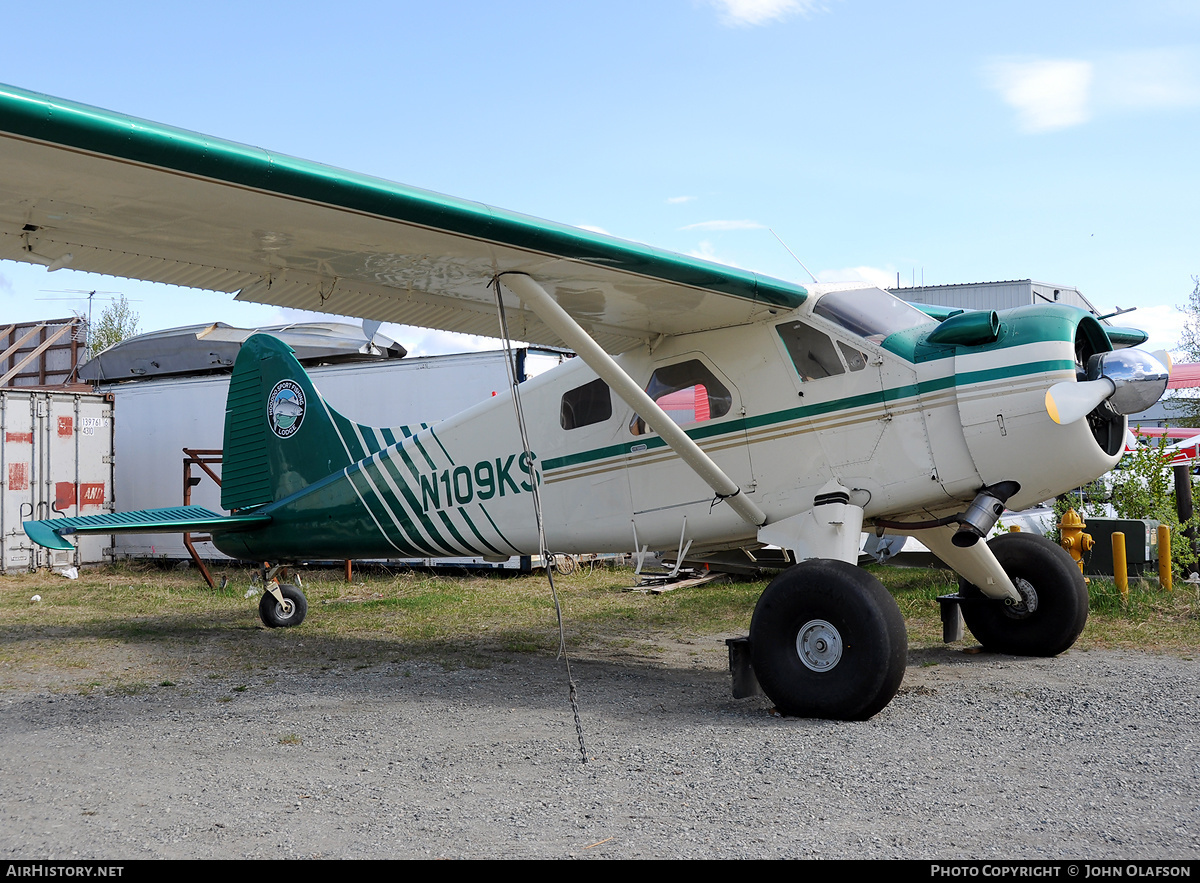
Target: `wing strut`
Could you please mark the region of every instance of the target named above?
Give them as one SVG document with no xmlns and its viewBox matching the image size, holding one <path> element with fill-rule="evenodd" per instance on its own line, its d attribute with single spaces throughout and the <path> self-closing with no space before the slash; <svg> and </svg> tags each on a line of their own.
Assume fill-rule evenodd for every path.
<svg viewBox="0 0 1200 883">
<path fill-rule="evenodd" d="M 631 406 L 679 457 L 723 500 L 744 520 L 758 528 L 766 523 L 766 516 L 684 431 L 645 392 L 535 280 L 525 274 L 507 273 L 498 277 L 501 284 L 518 297 L 549 327 L 624 401 Z"/>
</svg>

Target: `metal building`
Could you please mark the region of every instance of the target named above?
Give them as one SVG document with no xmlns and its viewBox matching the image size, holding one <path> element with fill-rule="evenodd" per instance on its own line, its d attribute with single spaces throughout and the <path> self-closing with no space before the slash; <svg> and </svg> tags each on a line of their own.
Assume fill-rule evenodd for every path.
<svg viewBox="0 0 1200 883">
<path fill-rule="evenodd" d="M 1000 310 L 1041 303 L 1061 303 L 1082 308 L 1097 316 L 1101 315 L 1095 307 L 1078 289 L 1069 286 L 1048 284 L 1028 279 L 1004 281 L 927 286 L 889 288 L 892 294 L 910 303 L 952 307 L 968 310 Z"/>
</svg>

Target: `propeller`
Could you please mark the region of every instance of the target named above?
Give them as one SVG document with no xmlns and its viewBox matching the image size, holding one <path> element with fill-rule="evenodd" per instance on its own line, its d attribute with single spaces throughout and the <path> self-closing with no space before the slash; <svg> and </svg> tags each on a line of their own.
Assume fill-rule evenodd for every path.
<svg viewBox="0 0 1200 883">
<path fill-rule="evenodd" d="M 1131 348 L 1093 355 L 1088 361 L 1085 380 L 1060 382 L 1050 387 L 1045 394 L 1045 408 L 1052 420 L 1061 425 L 1069 424 L 1081 419 L 1103 404 L 1115 415 L 1127 415 L 1141 411 L 1156 402 L 1165 390 L 1169 378 L 1171 362 L 1169 354 L 1164 351 L 1150 353 Z"/>
<path fill-rule="evenodd" d="M 1061 425 L 1069 424 L 1081 419 L 1106 400 L 1115 392 L 1116 387 L 1112 380 L 1102 378 L 1097 380 L 1080 382 L 1066 381 L 1055 384 L 1047 390 L 1045 398 L 1045 407 L 1052 420 Z"/>
</svg>

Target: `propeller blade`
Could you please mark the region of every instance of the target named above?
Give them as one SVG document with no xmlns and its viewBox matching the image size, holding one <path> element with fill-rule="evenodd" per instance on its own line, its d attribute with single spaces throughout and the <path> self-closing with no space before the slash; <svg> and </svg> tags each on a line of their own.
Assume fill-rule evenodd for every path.
<svg viewBox="0 0 1200 883">
<path fill-rule="evenodd" d="M 1164 350 L 1157 350 L 1150 354 L 1153 358 L 1157 359 L 1166 369 L 1169 377 L 1173 367 L 1173 361 L 1168 351 Z"/>
<path fill-rule="evenodd" d="M 364 319 L 362 323 L 363 334 L 368 344 L 372 344 L 376 334 L 381 326 L 382 322 L 375 320 L 368 320 Z"/>
<path fill-rule="evenodd" d="M 1055 384 L 1047 390 L 1045 401 L 1046 410 L 1051 418 L 1060 425 L 1070 424 L 1084 417 L 1100 404 L 1111 396 L 1115 390 L 1115 384 L 1106 377 L 1097 380 L 1080 382 L 1066 381 Z"/>
</svg>

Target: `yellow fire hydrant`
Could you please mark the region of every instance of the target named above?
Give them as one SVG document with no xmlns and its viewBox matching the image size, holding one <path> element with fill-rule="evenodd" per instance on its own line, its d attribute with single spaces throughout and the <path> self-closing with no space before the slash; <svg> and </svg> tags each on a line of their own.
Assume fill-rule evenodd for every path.
<svg viewBox="0 0 1200 883">
<path fill-rule="evenodd" d="M 1073 508 L 1067 511 L 1058 525 L 1060 536 L 1060 544 L 1074 559 L 1082 572 L 1084 567 L 1083 558 L 1084 553 L 1090 552 L 1093 547 L 1093 539 L 1091 535 L 1084 532 L 1086 524 Z"/>
</svg>

